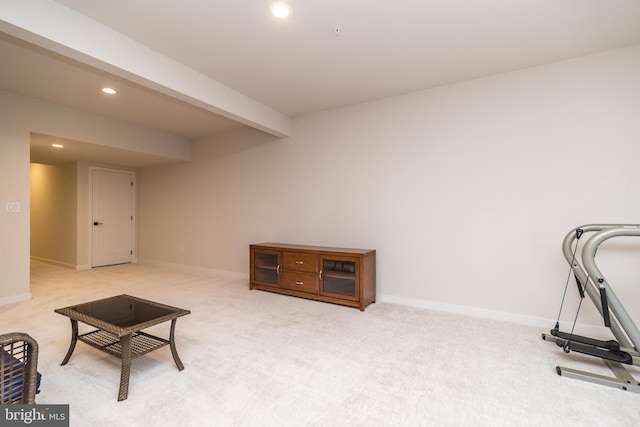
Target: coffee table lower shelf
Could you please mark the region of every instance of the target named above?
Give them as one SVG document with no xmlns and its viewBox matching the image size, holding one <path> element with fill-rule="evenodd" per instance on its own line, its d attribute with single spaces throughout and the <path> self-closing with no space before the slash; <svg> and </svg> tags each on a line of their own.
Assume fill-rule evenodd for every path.
<svg viewBox="0 0 640 427">
<path fill-rule="evenodd" d="M 78 340 L 111 355 L 122 358 L 122 350 L 120 338 L 108 332 L 99 329 L 78 336 Z M 133 359 L 170 344 L 170 341 L 144 332 L 139 332 L 132 333 L 131 342 L 131 358 Z"/>
</svg>

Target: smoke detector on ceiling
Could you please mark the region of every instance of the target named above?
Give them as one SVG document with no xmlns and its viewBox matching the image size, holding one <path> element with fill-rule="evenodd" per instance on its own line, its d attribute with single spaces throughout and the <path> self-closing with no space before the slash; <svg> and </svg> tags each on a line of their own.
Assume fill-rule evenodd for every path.
<svg viewBox="0 0 640 427">
<path fill-rule="evenodd" d="M 338 25 L 337 25 L 332 28 L 332 32 L 336 37 L 341 35 L 341 34 L 343 30 L 342 26 Z"/>
</svg>

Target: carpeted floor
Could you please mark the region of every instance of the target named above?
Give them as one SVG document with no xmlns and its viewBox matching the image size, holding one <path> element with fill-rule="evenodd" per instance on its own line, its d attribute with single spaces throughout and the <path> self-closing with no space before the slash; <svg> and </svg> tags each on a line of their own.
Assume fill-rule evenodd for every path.
<svg viewBox="0 0 640 427">
<path fill-rule="evenodd" d="M 43 375 L 42 391 L 37 397 L 37 404 L 69 403 L 71 426 L 430 426 L 640 426 L 640 395 L 557 376 L 554 367 L 559 365 L 609 374 L 601 362 L 570 354 L 540 338 L 541 329 L 384 303 L 371 304 L 365 311 L 248 289 L 246 279 L 214 273 L 140 264 L 116 266 L 78 272 L 36 262 L 32 264 L 32 301 L 0 307 L 1 333 L 17 331 L 29 333 L 40 345 L 39 370 Z M 118 360 L 79 342 L 67 366 L 59 366 L 69 346 L 70 319 L 55 313 L 53 309 L 124 293 L 192 310 L 192 314 L 177 320 L 177 349 L 186 368 L 179 373 L 167 347 L 133 360 L 128 400 L 117 402 L 120 367 Z M 147 331 L 168 338 L 169 322 Z"/>
</svg>

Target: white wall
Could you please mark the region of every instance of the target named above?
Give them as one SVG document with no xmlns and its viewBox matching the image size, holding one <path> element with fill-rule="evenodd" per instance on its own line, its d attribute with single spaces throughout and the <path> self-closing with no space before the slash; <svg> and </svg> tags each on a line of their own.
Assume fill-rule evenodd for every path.
<svg viewBox="0 0 640 427">
<path fill-rule="evenodd" d="M 568 270 L 560 250 L 561 240 L 572 227 L 588 223 L 640 223 L 640 201 L 634 189 L 640 178 L 638 163 L 640 151 L 640 46 L 606 53 L 296 118 L 292 136 L 279 141 L 254 131 L 231 133 L 217 139 L 194 143 L 191 163 L 142 170 L 139 177 L 140 213 L 140 258 L 232 271 L 248 274 L 248 245 L 253 242 L 274 241 L 318 245 L 375 248 L 378 254 L 378 299 L 516 319 L 535 322 L 556 317 Z M 640 320 L 640 262 L 640 241 L 604 245 L 598 256 L 603 270 L 632 315 Z M 587 302 L 584 323 L 595 323 L 594 311 Z M 572 320 L 573 309 L 564 316 Z"/>
</svg>

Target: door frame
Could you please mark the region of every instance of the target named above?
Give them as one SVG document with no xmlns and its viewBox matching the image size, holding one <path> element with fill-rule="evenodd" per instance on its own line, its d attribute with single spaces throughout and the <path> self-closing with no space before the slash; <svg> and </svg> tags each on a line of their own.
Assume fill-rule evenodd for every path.
<svg viewBox="0 0 640 427">
<path fill-rule="evenodd" d="M 130 174 L 133 182 L 132 195 L 132 210 L 133 214 L 132 233 L 132 247 L 133 253 L 131 263 L 137 263 L 137 184 L 137 174 L 135 170 L 111 168 L 98 166 L 89 166 L 88 187 L 88 208 L 87 227 L 86 229 L 88 233 L 88 267 L 89 269 L 93 268 L 93 197 L 93 175 L 94 171 L 101 171 L 119 173 L 126 173 Z"/>
</svg>

